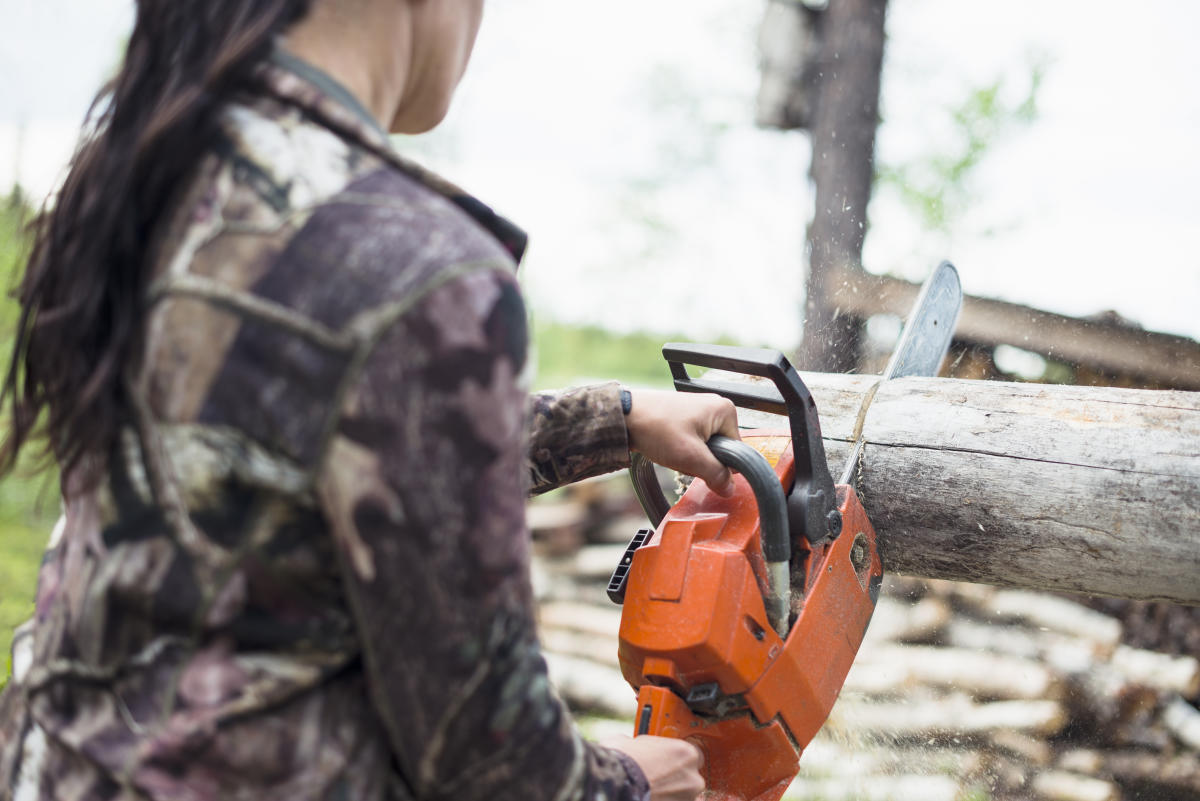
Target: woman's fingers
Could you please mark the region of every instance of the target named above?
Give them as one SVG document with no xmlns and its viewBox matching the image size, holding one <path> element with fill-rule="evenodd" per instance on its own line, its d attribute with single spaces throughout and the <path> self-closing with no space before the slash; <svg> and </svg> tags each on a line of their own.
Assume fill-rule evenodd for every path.
<svg viewBox="0 0 1200 801">
<path fill-rule="evenodd" d="M 711 490 L 724 497 L 730 497 L 735 491 L 731 469 L 720 463 L 704 443 L 703 453 L 697 452 L 691 461 L 696 465 L 695 471 L 680 470 L 694 475 L 705 482 Z"/>
<path fill-rule="evenodd" d="M 632 737 L 615 737 L 606 739 L 600 744 L 627 754 L 640 766 L 650 786 L 652 801 L 694 801 L 706 787 L 701 772 L 704 760 L 701 750 L 690 741 L 647 735 Z"/>
<path fill-rule="evenodd" d="M 631 448 L 640 452 L 656 463 L 702 479 L 713 491 L 726 496 L 733 492 L 732 474 L 729 469 L 720 463 L 707 447 L 707 440 L 717 434 L 739 440 L 736 409 L 731 401 L 712 394 L 689 394 L 647 390 L 632 391 L 632 407 L 626 421 Z"/>
</svg>

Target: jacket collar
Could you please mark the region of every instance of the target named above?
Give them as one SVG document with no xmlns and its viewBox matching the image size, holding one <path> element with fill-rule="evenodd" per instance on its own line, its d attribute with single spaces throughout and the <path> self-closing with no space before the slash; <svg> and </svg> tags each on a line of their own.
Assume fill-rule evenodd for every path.
<svg viewBox="0 0 1200 801">
<path fill-rule="evenodd" d="M 438 175 L 399 155 L 392 146 L 386 132 L 351 92 L 333 77 L 277 45 L 266 62 L 259 66 L 257 77 L 264 88 L 271 94 L 298 107 L 327 127 L 341 135 L 354 140 L 398 169 L 454 203 L 499 241 L 519 265 L 527 248 L 528 236 L 522 229 L 467 192 Z"/>
</svg>

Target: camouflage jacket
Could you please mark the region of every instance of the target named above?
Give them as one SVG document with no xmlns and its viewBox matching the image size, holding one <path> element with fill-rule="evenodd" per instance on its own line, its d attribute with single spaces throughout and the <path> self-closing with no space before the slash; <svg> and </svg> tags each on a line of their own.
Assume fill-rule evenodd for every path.
<svg viewBox="0 0 1200 801">
<path fill-rule="evenodd" d="M 134 407 L 98 491 L 66 492 L 66 521 L 47 553 L 39 580 L 31 659 L 0 700 L 0 799 L 344 799 L 539 799 L 600 801 L 649 797 L 645 777 L 627 756 L 583 741 L 548 681 L 535 632 L 524 518 L 525 495 L 628 464 L 626 434 L 615 384 L 529 398 L 522 387 L 527 347 L 526 314 L 513 272 L 525 237 L 481 203 L 395 155 L 384 135 L 342 87 L 284 53 L 260 70 L 258 87 L 227 107 L 220 146 L 203 161 L 160 234 L 142 365 L 128 380 Z"/>
</svg>

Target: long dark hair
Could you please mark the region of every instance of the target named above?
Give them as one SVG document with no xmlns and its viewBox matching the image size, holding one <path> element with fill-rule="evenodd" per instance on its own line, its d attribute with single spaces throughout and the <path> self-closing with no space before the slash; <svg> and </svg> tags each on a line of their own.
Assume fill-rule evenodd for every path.
<svg viewBox="0 0 1200 801">
<path fill-rule="evenodd" d="M 0 450 L 0 477 L 13 469 L 19 451 L 32 438 L 45 437 L 44 456 L 56 458 L 64 474 L 73 474 L 88 456 L 107 454 L 128 414 L 124 375 L 141 351 L 144 327 L 143 298 L 155 225 L 204 153 L 214 144 L 220 106 L 250 78 L 257 64 L 267 56 L 276 36 L 307 13 L 312 0 L 138 0 L 136 21 L 120 72 L 101 92 L 91 109 L 91 132 L 86 131 L 55 203 L 33 223 L 34 245 L 18 294 L 21 308 L 9 367 L 0 394 L 0 407 L 11 405 L 11 430 Z M 90 483 L 99 477 L 86 471 L 74 480 Z"/>
</svg>

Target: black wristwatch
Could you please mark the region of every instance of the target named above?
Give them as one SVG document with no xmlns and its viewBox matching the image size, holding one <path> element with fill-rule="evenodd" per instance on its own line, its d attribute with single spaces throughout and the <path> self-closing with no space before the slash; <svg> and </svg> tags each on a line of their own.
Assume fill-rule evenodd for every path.
<svg viewBox="0 0 1200 801">
<path fill-rule="evenodd" d="M 632 409 L 632 394 L 627 388 L 620 388 L 620 398 L 621 408 L 624 415 L 628 415 Z"/>
</svg>

